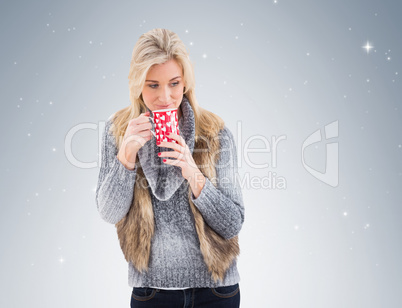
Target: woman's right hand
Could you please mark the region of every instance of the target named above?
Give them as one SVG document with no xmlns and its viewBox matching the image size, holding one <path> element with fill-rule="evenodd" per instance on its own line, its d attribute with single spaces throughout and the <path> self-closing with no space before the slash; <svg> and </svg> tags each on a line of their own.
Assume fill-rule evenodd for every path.
<svg viewBox="0 0 402 308">
<path fill-rule="evenodd" d="M 128 169 L 133 170 L 135 166 L 136 156 L 140 148 L 148 141 L 152 138 L 151 129 L 152 129 L 152 125 L 149 120 L 150 111 L 140 114 L 137 118 L 130 120 L 126 129 L 120 149 L 117 155 L 117 157 L 124 166 Z"/>
</svg>

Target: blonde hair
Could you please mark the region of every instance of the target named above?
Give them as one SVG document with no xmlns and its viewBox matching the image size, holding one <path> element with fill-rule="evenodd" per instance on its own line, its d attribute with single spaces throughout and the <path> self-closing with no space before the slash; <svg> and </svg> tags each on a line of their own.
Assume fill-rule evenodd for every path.
<svg viewBox="0 0 402 308">
<path fill-rule="evenodd" d="M 200 136 L 209 135 L 216 135 L 219 130 L 224 126 L 224 122 L 220 117 L 209 111 L 199 106 L 195 96 L 195 83 L 194 70 L 185 46 L 176 33 L 166 29 L 157 28 L 149 31 L 141 35 L 133 49 L 128 78 L 129 80 L 129 95 L 131 103 L 128 107 L 122 109 L 113 114 L 109 119 L 112 119 L 111 129 L 116 140 L 117 149 L 119 149 L 126 129 L 130 120 L 137 117 L 142 113 L 147 111 L 146 105 L 143 101 L 141 93 L 143 88 L 148 71 L 153 65 L 162 64 L 172 59 L 176 60 L 182 69 L 185 88 L 184 94 L 187 98 L 194 112 L 195 124 L 195 142 Z"/>
</svg>

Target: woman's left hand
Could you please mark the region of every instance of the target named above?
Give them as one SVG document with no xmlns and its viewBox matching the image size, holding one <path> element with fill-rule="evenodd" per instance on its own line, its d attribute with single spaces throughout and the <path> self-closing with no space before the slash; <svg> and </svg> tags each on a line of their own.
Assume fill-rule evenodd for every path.
<svg viewBox="0 0 402 308">
<path fill-rule="evenodd" d="M 159 157 L 163 158 L 170 157 L 162 160 L 167 164 L 178 166 L 182 169 L 182 176 L 186 179 L 192 178 L 195 174 L 200 172 L 184 139 L 182 136 L 172 133 L 166 137 L 168 137 L 177 141 L 179 143 L 169 142 L 161 142 L 158 146 L 163 147 L 171 148 L 175 151 L 170 151 L 162 152 L 158 153 Z M 170 158 L 174 158 L 176 159 L 168 159 Z"/>
</svg>

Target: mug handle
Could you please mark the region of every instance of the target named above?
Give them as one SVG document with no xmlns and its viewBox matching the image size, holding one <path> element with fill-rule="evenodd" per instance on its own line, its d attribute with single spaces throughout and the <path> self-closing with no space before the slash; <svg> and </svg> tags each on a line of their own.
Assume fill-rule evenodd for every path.
<svg viewBox="0 0 402 308">
<path fill-rule="evenodd" d="M 155 129 L 154 121 L 152 117 L 149 117 L 149 119 L 152 125 L 152 129 L 151 127 L 150 131 L 153 135 L 156 139 L 156 135 L 154 131 Z"/>
</svg>

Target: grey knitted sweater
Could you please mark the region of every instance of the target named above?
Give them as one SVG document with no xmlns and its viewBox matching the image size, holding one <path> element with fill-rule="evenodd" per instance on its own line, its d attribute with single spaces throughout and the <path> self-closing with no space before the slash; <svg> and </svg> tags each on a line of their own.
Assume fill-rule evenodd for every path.
<svg viewBox="0 0 402 308">
<path fill-rule="evenodd" d="M 151 245 L 151 252 L 148 271 L 143 273 L 138 272 L 130 261 L 128 265 L 128 283 L 130 287 L 184 288 L 193 287 L 214 287 L 231 285 L 239 282 L 240 279 L 235 260 L 227 271 L 223 283 L 215 283 L 207 269 L 200 250 L 200 245 L 188 199 L 188 194 L 189 183 L 182 177 L 180 167 L 164 164 L 156 153 L 172 149 L 157 147 L 154 137 L 144 145 L 138 153 L 138 157 L 148 182 L 153 206 L 155 223 L 155 230 Z M 244 220 L 244 209 L 241 190 L 237 177 L 237 163 L 236 148 L 233 136 L 229 129 L 225 126 L 219 133 L 221 149 L 219 161 L 216 166 L 217 180 L 216 188 L 208 178 L 198 198 L 191 197 L 194 205 L 198 208 L 207 224 L 219 234 L 225 238 L 230 238 L 238 235 Z M 127 214 L 132 203 L 134 185 L 136 178 L 137 165 L 133 170 L 126 169 L 122 163 L 117 159 L 117 149 L 113 135 L 109 130 L 112 123 L 110 118 L 106 123 L 102 141 L 101 163 L 96 192 L 96 198 L 97 208 L 103 220 L 112 224 L 116 224 Z M 195 137 L 194 115 L 190 104 L 184 95 L 181 105 L 182 116 L 179 120 L 180 133 L 193 154 Z"/>
</svg>

